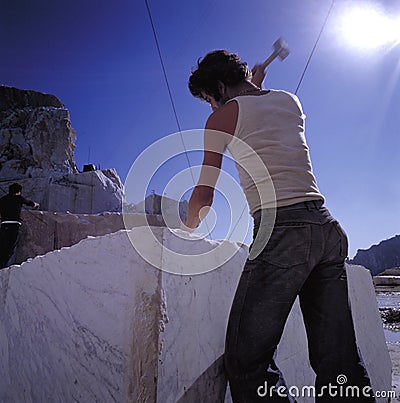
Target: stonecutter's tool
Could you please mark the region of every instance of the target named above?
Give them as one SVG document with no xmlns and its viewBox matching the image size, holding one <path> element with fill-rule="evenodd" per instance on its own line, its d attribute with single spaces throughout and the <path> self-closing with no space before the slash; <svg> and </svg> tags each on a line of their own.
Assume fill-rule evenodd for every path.
<svg viewBox="0 0 400 403">
<path fill-rule="evenodd" d="M 261 68 L 264 70 L 274 59 L 278 57 L 282 60 L 284 60 L 289 54 L 289 49 L 287 43 L 281 38 L 279 38 L 273 45 L 274 50 L 272 54 L 261 64 Z"/>
</svg>

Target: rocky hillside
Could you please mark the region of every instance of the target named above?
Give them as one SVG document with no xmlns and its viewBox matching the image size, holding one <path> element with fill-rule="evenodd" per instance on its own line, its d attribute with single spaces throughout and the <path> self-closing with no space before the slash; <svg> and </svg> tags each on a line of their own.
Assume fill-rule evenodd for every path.
<svg viewBox="0 0 400 403">
<path fill-rule="evenodd" d="M 69 112 L 55 96 L 32 91 L 21 90 L 13 87 L 0 86 L 0 176 L 2 180 L 12 179 L 12 180 L 36 177 L 46 177 L 78 172 L 74 161 L 75 133 L 70 124 Z"/>
<path fill-rule="evenodd" d="M 383 241 L 376 245 L 371 246 L 370 248 L 365 250 L 359 249 L 353 260 L 349 263 L 362 265 L 367 268 L 375 275 L 389 269 L 396 267 L 400 267 L 400 235 L 396 235 L 395 237 Z"/>
<path fill-rule="evenodd" d="M 23 193 L 26 197 L 39 203 L 42 210 L 63 212 L 96 214 L 106 211 L 121 211 L 123 196 L 123 186 L 117 173 L 112 169 L 87 172 L 79 172 L 76 166 L 74 154 L 76 135 L 71 125 L 69 112 L 61 102 L 53 95 L 27 90 L 4 86 L 0 86 L 0 197 L 7 193 L 9 184 L 15 182 L 21 183 L 23 189 Z"/>
</svg>

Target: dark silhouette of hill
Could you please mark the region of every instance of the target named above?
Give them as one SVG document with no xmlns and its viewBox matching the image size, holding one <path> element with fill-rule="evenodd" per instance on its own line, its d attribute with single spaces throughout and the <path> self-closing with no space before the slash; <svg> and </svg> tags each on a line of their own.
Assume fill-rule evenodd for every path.
<svg viewBox="0 0 400 403">
<path fill-rule="evenodd" d="M 353 259 L 349 261 L 349 263 L 362 265 L 370 270 L 373 275 L 383 272 L 385 270 L 397 267 L 400 267 L 400 235 L 397 235 L 392 238 L 382 241 L 378 245 L 374 245 L 365 250 L 359 249 Z"/>
</svg>

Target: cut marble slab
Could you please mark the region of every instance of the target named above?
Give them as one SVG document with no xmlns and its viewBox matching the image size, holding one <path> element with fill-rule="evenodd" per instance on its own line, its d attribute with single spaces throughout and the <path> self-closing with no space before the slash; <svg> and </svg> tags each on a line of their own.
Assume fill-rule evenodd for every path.
<svg viewBox="0 0 400 403">
<path fill-rule="evenodd" d="M 167 229 L 153 227 L 151 236 L 142 227 L 98 237 L 88 238 L 71 247 L 47 253 L 23 264 L 0 270 L 0 401 L 9 402 L 141 402 L 224 402 L 226 384 L 222 364 L 226 324 L 235 289 L 247 255 L 247 247 L 227 242 L 225 247 L 233 252 L 231 259 L 214 270 L 202 274 L 189 276 L 173 274 L 174 258 L 164 250 L 172 248 L 183 255 L 207 253 L 218 245 L 217 241 L 181 239 Z M 376 390 L 390 390 L 390 362 L 374 297 L 371 278 L 365 269 L 352 267 L 348 267 L 351 302 L 359 346 Z M 308 363 L 306 337 L 299 307 L 295 304 L 278 349 L 278 362 L 289 385 L 312 385 L 314 375 Z M 132 238 L 140 241 L 141 253 L 150 257 L 154 267 L 138 253 L 131 243 Z M 218 261 L 211 256 L 203 257 L 205 267 Z M 181 259 L 177 271 L 182 270 Z M 298 400 L 309 403 L 311 399 Z"/>
<path fill-rule="evenodd" d="M 93 214 L 74 214 L 61 212 L 37 211 L 32 210 L 28 211 L 22 211 L 22 220 L 23 224 L 20 229 L 19 240 L 15 254 L 8 264 L 19 264 L 33 257 L 46 254 L 48 252 L 65 247 L 72 246 L 88 236 L 100 236 L 118 231 L 124 229 L 141 226 L 165 226 L 161 216 L 157 215 L 141 214 L 137 213 L 133 214 L 111 213 Z"/>
</svg>

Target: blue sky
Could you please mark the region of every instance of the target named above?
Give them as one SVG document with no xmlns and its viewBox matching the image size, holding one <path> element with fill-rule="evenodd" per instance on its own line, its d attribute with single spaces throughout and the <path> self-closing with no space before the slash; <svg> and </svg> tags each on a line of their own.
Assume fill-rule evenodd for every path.
<svg viewBox="0 0 400 403">
<path fill-rule="evenodd" d="M 70 111 L 72 124 L 77 134 L 75 159 L 79 168 L 89 161 L 104 168 L 115 167 L 124 182 L 131 166 L 140 153 L 156 141 L 178 130 L 167 91 L 144 0 L 94 1 L 7 0 L 3 2 L 0 18 L 0 43 L 1 47 L 0 84 L 51 93 L 58 97 Z M 330 16 L 298 93 L 307 116 L 306 134 L 318 183 L 327 200 L 326 204 L 349 234 L 351 258 L 358 248 L 364 248 L 400 233 L 400 187 L 398 178 L 400 147 L 400 45 L 394 38 L 373 46 L 366 36 L 357 37 L 356 22 L 351 23 L 353 31 L 345 30 L 342 19 L 356 6 L 377 9 L 389 22 L 397 18 L 400 26 L 400 1 L 336 0 Z M 198 59 L 212 49 L 224 48 L 237 52 L 251 65 L 264 60 L 271 51 L 273 42 L 282 35 L 292 51 L 284 62 L 276 61 L 271 65 L 264 87 L 294 91 L 331 4 L 331 0 L 254 0 L 250 2 L 231 0 L 171 1 L 149 0 L 155 26 L 181 128 L 185 130 L 202 128 L 210 112 L 210 108 L 192 97 L 187 88 L 188 75 Z M 182 156 L 165 165 L 157 174 L 150 187 L 160 194 L 171 173 L 187 168 L 187 161 Z M 197 165 L 202 156 L 196 153 L 189 155 L 191 165 Z M 368 31 L 373 34 L 379 25 L 371 22 Z M 227 205 L 217 197 L 217 204 L 223 212 Z M 226 164 L 226 169 L 234 175 L 232 164 Z"/>
</svg>

